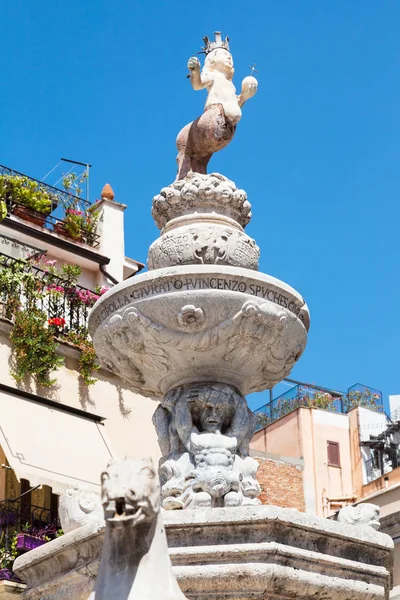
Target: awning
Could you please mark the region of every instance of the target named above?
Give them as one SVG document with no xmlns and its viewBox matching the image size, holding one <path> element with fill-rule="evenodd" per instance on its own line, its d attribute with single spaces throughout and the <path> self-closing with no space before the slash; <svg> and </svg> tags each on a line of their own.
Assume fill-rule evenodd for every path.
<svg viewBox="0 0 400 600">
<path fill-rule="evenodd" d="M 56 403 L 30 399 L 20 395 L 17 389 L 13 394 L 0 389 L 0 443 L 10 464 L 18 479 L 27 479 L 32 486 L 44 484 L 52 487 L 54 493 L 59 493 L 76 484 L 100 492 L 100 476 L 113 454 L 111 446 L 107 438 L 104 425 L 80 411 L 57 408 Z"/>
</svg>

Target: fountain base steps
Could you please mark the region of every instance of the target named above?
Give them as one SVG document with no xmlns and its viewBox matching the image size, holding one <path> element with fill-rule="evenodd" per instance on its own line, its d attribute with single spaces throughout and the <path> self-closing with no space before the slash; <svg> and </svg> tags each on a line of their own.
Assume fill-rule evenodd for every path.
<svg viewBox="0 0 400 600">
<path fill-rule="evenodd" d="M 196 600 L 214 600 L 287 599 L 376 600 L 389 598 L 393 553 L 393 543 L 390 537 L 367 526 L 354 526 L 307 515 L 296 510 L 263 505 L 255 507 L 220 508 L 178 511 L 165 511 L 163 515 L 174 572 L 185 595 Z M 93 586 L 98 568 L 104 533 L 104 525 L 92 523 L 79 528 L 17 559 L 15 569 L 18 575 L 27 582 L 27 588 L 22 597 L 26 600 L 87 600 Z"/>
</svg>

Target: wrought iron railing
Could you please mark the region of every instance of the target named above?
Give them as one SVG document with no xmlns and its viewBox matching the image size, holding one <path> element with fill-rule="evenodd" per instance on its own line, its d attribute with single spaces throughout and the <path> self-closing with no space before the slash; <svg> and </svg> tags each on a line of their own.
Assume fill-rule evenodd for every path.
<svg viewBox="0 0 400 600">
<path fill-rule="evenodd" d="M 376 389 L 357 383 L 348 389 L 345 400 L 346 412 L 357 406 L 373 409 L 379 412 L 384 412 L 382 392 Z"/>
<path fill-rule="evenodd" d="M 356 406 L 363 406 L 375 410 L 379 412 L 383 412 L 383 406 L 382 393 L 377 390 L 361 384 L 357 384 L 349 389 L 347 393 L 343 393 L 322 388 L 313 385 L 299 384 L 254 411 L 258 418 L 258 425 L 257 430 L 261 429 L 292 411 L 300 407 L 313 407 L 344 414 Z"/>
<path fill-rule="evenodd" d="M 12 570 L 13 563 L 17 555 L 31 550 L 44 544 L 59 535 L 60 525 L 57 512 L 47 508 L 26 503 L 23 496 L 16 499 L 6 499 L 0 503 L 0 580 L 4 579 L 19 582 L 21 581 Z"/>
<path fill-rule="evenodd" d="M 57 206 L 61 207 L 74 205 L 78 207 L 87 208 L 92 204 L 87 200 L 83 199 L 63 190 L 61 190 L 43 182 L 14 170 L 3 165 L 0 165 L 0 175 L 21 177 L 36 183 L 39 190 L 42 190 L 48 194 L 52 200 L 54 208 Z"/>
<path fill-rule="evenodd" d="M 35 307 L 43 311 L 49 320 L 59 319 L 63 321 L 63 326 L 58 328 L 59 335 L 66 334 L 70 331 L 80 332 L 84 327 L 86 330 L 90 309 L 99 296 L 93 291 L 77 284 L 72 284 L 60 276 L 33 265 L 8 256 L 0 252 L 0 276 L 3 269 L 8 269 L 12 272 L 26 273 L 29 278 L 21 281 L 21 277 L 0 278 L 0 318 L 11 320 L 16 301 L 23 307 L 32 301 L 31 286 L 36 286 L 35 290 L 39 292 L 34 295 Z"/>
<path fill-rule="evenodd" d="M 2 233 L 0 236 L 0 253 L 3 249 L 8 251 L 8 256 L 13 256 L 14 258 L 25 259 L 43 256 L 47 252 L 45 249 L 34 246 L 23 241 L 17 240 L 13 238 L 7 236 Z"/>
<path fill-rule="evenodd" d="M 65 225 L 67 221 L 65 217 L 65 210 L 72 209 L 87 214 L 91 204 L 89 201 L 44 183 L 1 165 L 0 166 L 0 182 L 3 177 L 6 182 L 8 177 L 20 177 L 21 187 L 33 182 L 38 193 L 43 193 L 51 202 L 51 214 L 44 214 L 29 208 L 29 215 L 26 214 L 26 206 L 15 198 L 12 190 L 12 186 L 4 192 L 2 198 L 6 203 L 8 214 L 13 214 L 31 221 L 41 226 L 50 231 L 70 238 L 74 241 L 82 242 L 94 247 L 98 247 L 100 237 L 95 231 L 95 227 L 89 228 L 77 226 L 74 236 L 69 235 Z"/>
</svg>

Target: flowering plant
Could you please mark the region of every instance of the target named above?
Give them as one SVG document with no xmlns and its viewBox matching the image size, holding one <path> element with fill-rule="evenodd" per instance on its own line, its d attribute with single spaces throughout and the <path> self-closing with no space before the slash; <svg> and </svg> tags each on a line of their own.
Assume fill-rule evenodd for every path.
<svg viewBox="0 0 400 600">
<path fill-rule="evenodd" d="M 84 212 L 71 208 L 67 208 L 65 214 L 64 223 L 65 231 L 73 238 L 77 238 L 81 237 L 82 233 L 84 217 Z"/>
<path fill-rule="evenodd" d="M 86 237 L 88 242 L 90 242 L 96 228 L 98 218 L 98 214 L 90 208 L 86 211 L 78 210 L 74 208 L 67 208 L 65 212 L 65 217 L 63 223 L 64 223 L 65 231 L 74 239 Z"/>
<path fill-rule="evenodd" d="M 63 329 L 65 327 L 66 323 L 65 319 L 63 318 L 56 317 L 48 319 L 48 325 L 53 326 L 59 329 Z"/>
</svg>

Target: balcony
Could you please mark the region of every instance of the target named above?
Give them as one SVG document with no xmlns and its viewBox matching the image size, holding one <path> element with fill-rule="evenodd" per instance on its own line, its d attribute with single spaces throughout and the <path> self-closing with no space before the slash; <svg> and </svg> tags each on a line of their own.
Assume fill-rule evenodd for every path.
<svg viewBox="0 0 400 600">
<path fill-rule="evenodd" d="M 38 226 L 49 232 L 92 247 L 97 248 L 100 242 L 100 237 L 96 232 L 98 214 L 95 205 L 79 197 L 44 183 L 4 166 L 0 164 L 0 199 L 4 204 L 6 215 L 0 210 L 0 217 L 13 216 Z"/>
<path fill-rule="evenodd" d="M 25 494 L 15 499 L 6 499 L 0 503 L 0 580 L 21 582 L 12 569 L 15 558 L 21 554 L 36 548 L 57 537 L 61 534 L 60 525 L 56 511 L 27 503 Z"/>
<path fill-rule="evenodd" d="M 380 391 L 361 384 L 357 384 L 348 389 L 347 393 L 330 390 L 312 385 L 302 384 L 298 384 L 273 400 L 257 409 L 253 412 L 258 416 L 258 424 L 257 431 L 263 428 L 296 409 L 302 407 L 310 407 L 322 409 L 337 413 L 346 414 L 353 408 L 359 406 L 371 409 L 383 414 L 383 405 L 382 394 Z"/>
<path fill-rule="evenodd" d="M 105 288 L 94 291 L 77 284 L 76 279 L 80 269 L 71 265 L 64 265 L 58 270 L 52 263 L 56 261 L 43 261 L 36 259 L 36 264 L 29 261 L 13 258 L 0 252 L 0 318 L 13 322 L 16 310 L 23 308 L 35 308 L 41 311 L 46 315 L 48 325 L 53 328 L 58 337 L 65 337 L 71 332 L 80 333 L 87 328 L 88 315 L 90 310 Z"/>
<path fill-rule="evenodd" d="M 100 368 L 88 332 L 87 324 L 90 309 L 98 299 L 108 288 L 98 286 L 94 291 L 77 284 L 82 269 L 78 265 L 64 264 L 57 268 L 55 260 L 48 260 L 43 256 L 30 259 L 19 259 L 0 252 L 0 318 L 3 322 L 2 329 L 8 331 L 12 346 L 12 352 L 9 365 L 10 374 L 18 383 L 27 382 L 26 377 L 34 376 L 37 383 L 45 387 L 56 385 L 57 380 L 50 375 L 64 364 L 63 356 L 68 349 L 59 345 L 64 342 L 79 352 L 78 361 L 78 371 L 85 385 L 89 386 L 97 382 L 92 374 Z M 9 321 L 9 328 L 4 322 Z"/>
</svg>

